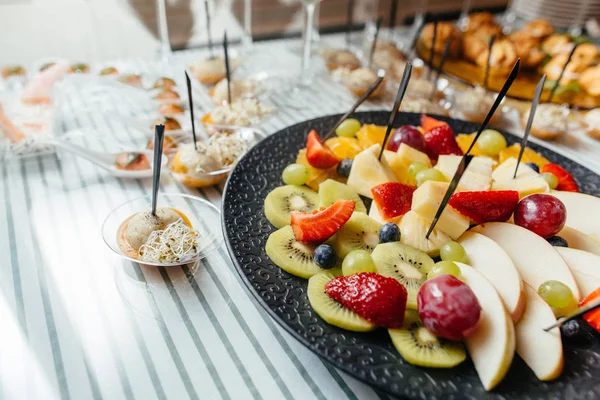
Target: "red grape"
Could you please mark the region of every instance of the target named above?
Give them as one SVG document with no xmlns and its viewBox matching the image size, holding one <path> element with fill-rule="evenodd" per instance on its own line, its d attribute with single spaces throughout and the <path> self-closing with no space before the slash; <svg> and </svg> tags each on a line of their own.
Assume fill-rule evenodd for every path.
<svg viewBox="0 0 600 400">
<path fill-rule="evenodd" d="M 564 227 L 566 219 L 566 206 L 557 198 L 548 194 L 534 194 L 524 198 L 518 203 L 514 213 L 514 223 L 531 231 L 544 238 L 548 238 L 554 236 Z"/>
<path fill-rule="evenodd" d="M 420 287 L 417 297 L 418 312 L 424 326 L 437 336 L 452 340 L 462 340 L 472 334 L 480 318 L 481 308 L 477 298 L 468 285 L 452 275 L 444 274 L 428 280 Z"/>
<path fill-rule="evenodd" d="M 405 125 L 395 130 L 390 136 L 387 144 L 386 149 L 392 151 L 397 151 L 401 143 L 404 143 L 413 148 L 420 151 L 425 151 L 425 142 L 422 133 L 415 126 Z"/>
</svg>

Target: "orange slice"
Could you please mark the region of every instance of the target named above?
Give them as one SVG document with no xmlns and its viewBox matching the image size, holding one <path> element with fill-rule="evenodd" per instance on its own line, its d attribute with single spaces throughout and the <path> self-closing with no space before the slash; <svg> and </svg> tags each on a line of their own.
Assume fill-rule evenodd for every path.
<svg viewBox="0 0 600 400">
<path fill-rule="evenodd" d="M 356 135 L 359 143 L 362 148 L 365 149 L 377 143 L 381 145 L 385 136 L 386 128 L 385 126 L 380 126 L 369 124 L 364 124 L 359 130 Z"/>
<path fill-rule="evenodd" d="M 357 139 L 353 138 L 343 137 L 334 137 L 327 140 L 325 144 L 334 154 L 339 160 L 348 158 L 353 159 L 362 149 Z"/>
</svg>

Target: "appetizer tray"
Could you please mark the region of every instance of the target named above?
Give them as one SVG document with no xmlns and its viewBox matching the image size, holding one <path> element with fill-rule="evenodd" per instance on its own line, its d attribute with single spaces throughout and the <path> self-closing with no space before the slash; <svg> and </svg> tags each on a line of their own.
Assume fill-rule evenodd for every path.
<svg viewBox="0 0 600 400">
<path fill-rule="evenodd" d="M 489 393 L 485 391 L 470 360 L 452 369 L 421 368 L 407 364 L 393 346 L 385 329 L 367 333 L 356 333 L 340 329 L 326 323 L 314 312 L 307 299 L 307 281 L 290 275 L 274 265 L 266 255 L 265 246 L 269 234 L 275 230 L 264 215 L 263 204 L 266 195 L 281 183 L 281 172 L 285 166 L 294 161 L 298 150 L 305 145 L 307 132 L 312 128 L 322 133 L 327 131 L 342 115 L 332 115 L 300 123 L 284 129 L 263 140 L 249 151 L 239 162 L 233 171 L 226 186 L 223 201 L 222 224 L 228 251 L 241 278 L 258 303 L 288 332 L 321 358 L 358 379 L 399 398 L 450 398 L 497 399 L 600 398 L 600 335 L 586 325 L 585 339 L 576 343 L 564 341 L 564 370 L 561 378 L 551 382 L 541 382 L 516 354 L 509 372 L 501 384 Z M 528 143 L 530 147 L 550 160 L 567 168 L 578 181 L 582 192 L 600 197 L 600 176 L 571 160 L 533 143 Z M 353 117 L 364 123 L 387 125 L 389 112 L 357 112 Z M 435 116 L 448 122 L 456 133 L 472 132 L 479 128 L 477 124 Z M 419 114 L 399 113 L 397 125 L 419 125 Z M 508 144 L 519 142 L 520 138 L 506 133 Z"/>
<path fill-rule="evenodd" d="M 444 63 L 443 72 L 452 79 L 461 83 L 471 85 L 481 85 L 484 79 L 485 69 L 465 59 L 449 58 Z M 536 86 L 543 75 L 534 70 L 521 69 L 518 76 L 509 90 L 507 96 L 515 99 L 529 101 L 533 100 Z M 576 93 L 570 92 L 558 93 L 553 97 L 552 102 L 558 104 L 567 104 L 584 109 L 591 109 L 600 107 L 600 97 L 590 95 L 583 91 Z M 506 76 L 503 75 L 489 76 L 488 85 L 492 91 L 499 92 L 506 81 Z M 420 42 L 416 48 L 418 56 L 425 60 L 429 59 L 429 53 Z M 544 89 L 540 100 L 544 101 L 549 96 L 550 90 Z M 433 62 L 436 68 L 441 58 L 440 54 L 435 54 Z M 431 65 L 427 61 L 426 65 Z"/>
</svg>

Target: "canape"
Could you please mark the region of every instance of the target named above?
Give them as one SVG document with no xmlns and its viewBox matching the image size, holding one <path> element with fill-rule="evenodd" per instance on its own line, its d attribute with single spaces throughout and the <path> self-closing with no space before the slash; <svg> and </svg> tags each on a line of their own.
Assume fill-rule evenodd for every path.
<svg viewBox="0 0 600 400">
<path fill-rule="evenodd" d="M 124 74 L 119 77 L 119 81 L 124 84 L 136 87 L 142 87 L 142 79 L 141 75 L 137 74 Z"/>
<path fill-rule="evenodd" d="M 478 86 L 476 87 L 458 91 L 455 95 L 452 103 L 451 112 L 459 118 L 463 118 L 471 122 L 482 123 L 494 102 L 494 96 L 482 87 Z M 488 123 L 493 124 L 497 122 L 499 118 L 499 114 L 495 113 Z"/>
<path fill-rule="evenodd" d="M 103 68 L 99 73 L 100 76 L 107 76 L 118 75 L 119 72 L 118 72 L 117 68 L 113 67 L 105 67 L 107 68 Z"/>
<path fill-rule="evenodd" d="M 71 66 L 71 73 L 89 73 L 90 71 L 90 66 L 84 63 L 76 63 Z"/>
<path fill-rule="evenodd" d="M 115 161 L 115 167 L 120 170 L 137 171 L 150 169 L 151 167 L 150 163 L 148 159 L 145 154 L 137 152 L 125 152 L 118 155 Z"/>
<path fill-rule="evenodd" d="M 196 143 L 197 149 L 192 142 L 180 146 L 174 158 L 171 166 L 171 170 L 175 175 L 184 185 L 192 187 L 204 187 L 216 184 L 225 179 L 232 165 L 248 148 L 248 144 L 236 134 L 218 133 L 212 136 L 208 141 Z"/>
<path fill-rule="evenodd" d="M 378 78 L 377 72 L 368 68 L 358 68 L 358 69 L 351 71 L 344 80 L 344 85 L 353 93 L 357 96 L 362 96 L 368 89 Z M 385 91 L 385 84 L 383 81 L 374 92 L 368 97 L 373 98 L 380 97 Z"/>
<path fill-rule="evenodd" d="M 265 117 L 271 114 L 274 110 L 273 106 L 266 105 L 256 99 L 247 99 L 242 98 L 234 100 L 231 104 L 218 106 L 213 110 L 202 117 L 202 122 L 209 131 L 212 132 L 211 125 L 230 126 L 246 127 L 256 125 L 263 121 Z"/>
<path fill-rule="evenodd" d="M 176 86 L 176 82 L 172 79 L 167 77 L 161 77 L 154 82 L 153 87 L 155 89 L 171 89 Z"/>
<path fill-rule="evenodd" d="M 205 85 L 214 85 L 226 77 L 226 70 L 224 57 L 220 56 L 201 60 L 194 65 L 190 67 L 191 72 L 198 81 Z M 230 66 L 233 70 L 239 65 L 239 61 L 235 58 L 230 58 Z"/>
<path fill-rule="evenodd" d="M 181 130 L 182 129 L 181 125 L 177 119 L 171 117 L 165 116 L 155 121 L 155 122 L 152 127 L 153 128 L 157 125 L 161 125 L 161 124 L 165 126 L 165 131 Z"/>
<path fill-rule="evenodd" d="M 158 112 L 162 115 L 167 116 L 172 115 L 183 114 L 185 111 L 183 107 L 179 105 L 171 103 L 164 103 L 159 106 Z"/>
<path fill-rule="evenodd" d="M 539 104 L 537 108 L 531 128 L 530 133 L 537 138 L 545 140 L 553 140 L 565 134 L 568 128 L 568 119 L 570 112 L 568 108 L 560 105 L 547 103 L 545 104 Z M 522 116 L 521 121 L 521 125 L 525 127 L 529 118 L 530 108 Z"/>
<path fill-rule="evenodd" d="M 180 94 L 175 91 L 171 89 L 165 89 L 161 91 L 161 92 L 154 96 L 154 99 L 161 101 L 171 101 L 180 100 Z"/>
<path fill-rule="evenodd" d="M 348 50 L 342 49 L 326 49 L 322 54 L 326 64 L 327 68 L 331 71 L 335 70 L 339 68 L 345 68 L 351 70 L 357 69 L 361 66 L 361 62 L 354 53 Z"/>
<path fill-rule="evenodd" d="M 10 77 L 21 76 L 25 76 L 27 72 L 26 71 L 24 67 L 20 66 L 16 65 L 18 66 L 13 66 L 3 67 L 1 71 L 1 76 L 5 79 L 9 78 Z"/>
<path fill-rule="evenodd" d="M 251 97 L 256 94 L 257 86 L 255 82 L 251 80 L 232 80 L 230 84 L 231 95 L 233 99 L 244 98 Z M 228 90 L 227 79 L 225 78 L 218 82 L 213 88 L 209 89 L 209 94 L 214 103 L 218 105 L 222 105 L 228 103 Z"/>
</svg>

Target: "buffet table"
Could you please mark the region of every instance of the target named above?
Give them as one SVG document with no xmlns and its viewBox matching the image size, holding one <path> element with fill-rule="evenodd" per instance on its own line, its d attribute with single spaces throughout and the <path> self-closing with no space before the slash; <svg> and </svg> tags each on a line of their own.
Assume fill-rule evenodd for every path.
<svg viewBox="0 0 600 400">
<path fill-rule="evenodd" d="M 191 399 L 362 399 L 389 398 L 326 364 L 275 324 L 251 297 L 240 280 L 223 245 L 194 268 L 149 268 L 121 260 L 106 247 L 99 232 L 104 219 L 118 204 L 150 193 L 151 180 L 127 181 L 114 178 L 86 161 L 61 152 L 41 157 L 9 160 L 0 164 L 0 212 L 3 222 L 0 228 L 1 318 L 3 322 L 0 345 L 0 398 L 71 399 L 153 399 L 158 398 Z M 143 143 L 132 129 L 124 125 L 119 115 L 143 114 L 132 99 L 124 98 L 102 106 L 87 104 L 88 93 L 80 93 L 75 85 L 72 94 L 60 107 L 58 125 L 63 132 L 78 132 L 83 144 L 106 151 L 116 144 Z M 315 80 L 303 101 L 290 104 L 284 92 L 269 98 L 278 111 L 259 128 L 270 134 L 292 124 L 319 116 L 345 112 L 356 98 L 324 72 L 316 72 Z M 260 42 L 244 68 L 276 72 L 300 65 L 298 53 L 294 53 L 293 41 Z M 600 143 L 581 133 L 573 133 L 559 142 L 543 144 L 600 174 Z M 121 60 L 116 62 L 141 73 L 161 73 L 183 81 L 183 69 L 204 53 L 191 51 L 175 54 L 169 66 L 133 60 Z M 204 198 L 220 208 L 224 184 L 201 190 L 187 190 L 165 172 L 160 192 L 188 192 Z M 501 127 L 520 135 L 514 109 Z M 204 110 L 211 106 L 209 96 L 196 95 L 195 102 Z M 361 110 L 389 108 L 388 103 L 366 103 Z M 342 43 L 342 37 L 333 36 L 322 39 L 328 44 Z"/>
</svg>

